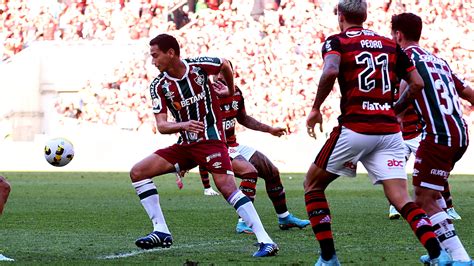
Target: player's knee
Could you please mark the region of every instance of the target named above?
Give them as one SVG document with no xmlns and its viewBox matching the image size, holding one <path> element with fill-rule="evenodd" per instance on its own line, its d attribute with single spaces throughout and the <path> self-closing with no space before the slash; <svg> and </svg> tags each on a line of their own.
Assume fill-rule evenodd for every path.
<svg viewBox="0 0 474 266">
<path fill-rule="evenodd" d="M 130 171 L 129 176 L 130 174 L 130 180 L 131 178 L 132 182 L 136 182 L 141 180 L 143 179 L 144 171 L 138 165 L 134 165 Z"/>
</svg>

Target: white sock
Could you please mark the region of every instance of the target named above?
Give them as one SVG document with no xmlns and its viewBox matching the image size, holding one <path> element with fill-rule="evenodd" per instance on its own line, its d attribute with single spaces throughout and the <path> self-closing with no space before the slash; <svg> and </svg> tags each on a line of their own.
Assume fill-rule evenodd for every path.
<svg viewBox="0 0 474 266">
<path fill-rule="evenodd" d="M 236 210 L 238 214 L 246 223 L 253 231 L 256 236 L 259 243 L 274 243 L 267 233 L 264 228 L 253 204 L 248 197 L 245 196 L 240 190 L 236 190 L 228 199 L 228 201 Z"/>
<path fill-rule="evenodd" d="M 285 218 L 290 214 L 289 211 L 287 211 L 281 214 L 277 214 L 278 218 L 283 218 L 281 219 Z"/>
<path fill-rule="evenodd" d="M 470 258 L 462 244 L 459 238 L 456 234 L 454 227 L 451 220 L 448 217 L 447 213 L 443 211 L 435 214 L 430 217 L 438 239 L 441 245 L 452 257 L 454 261 L 470 261 Z"/>
<path fill-rule="evenodd" d="M 444 211 L 447 207 L 447 205 L 445 199 L 442 197 L 440 198 L 436 201 L 439 207 L 443 209 Z"/>
<path fill-rule="evenodd" d="M 141 203 L 153 223 L 154 231 L 157 231 L 165 233 L 170 234 L 170 232 L 166 224 L 161 208 L 159 201 L 159 196 L 156 187 L 151 179 L 147 179 L 133 183 L 132 184 L 135 189 L 137 194 L 140 198 Z"/>
</svg>

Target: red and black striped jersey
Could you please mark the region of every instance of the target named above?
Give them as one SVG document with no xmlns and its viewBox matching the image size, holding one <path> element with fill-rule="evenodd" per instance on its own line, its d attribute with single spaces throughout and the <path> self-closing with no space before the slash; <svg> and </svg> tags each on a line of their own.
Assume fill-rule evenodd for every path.
<svg viewBox="0 0 474 266">
<path fill-rule="evenodd" d="M 245 112 L 245 105 L 241 90 L 235 86 L 235 92 L 233 96 L 228 97 L 224 98 L 220 98 L 220 106 L 223 123 L 223 127 L 225 132 L 225 135 L 228 146 L 234 147 L 238 145 L 236 139 L 235 128 L 237 117 L 241 114 Z"/>
<path fill-rule="evenodd" d="M 185 131 L 179 132 L 184 143 L 190 143 L 202 140 L 224 140 L 222 125 L 222 120 L 219 109 L 219 101 L 215 92 L 210 86 L 209 76 L 216 75 L 220 72 L 222 65 L 222 59 L 213 57 L 196 57 L 182 60 L 186 67 L 186 71 L 182 78 L 175 78 L 170 76 L 165 72 L 161 73 L 158 77 L 154 79 L 150 86 L 150 90 L 153 106 L 153 113 L 165 113 L 169 110 L 177 122 L 182 122 L 194 120 L 203 122 L 205 128 L 203 132 L 198 134 Z"/>
<path fill-rule="evenodd" d="M 424 82 L 424 87 L 421 93 L 415 97 L 415 107 L 420 115 L 423 123 L 422 138 L 442 145 L 462 147 L 468 145 L 468 127 L 466 122 L 463 118 L 461 104 L 459 98 L 459 93 L 463 91 L 467 86 L 465 82 L 453 74 L 447 62 L 439 58 L 418 46 L 410 46 L 404 49 L 413 61 Z"/>
<path fill-rule="evenodd" d="M 421 122 L 420 117 L 413 106 L 414 105 L 410 105 L 406 110 L 403 115 L 402 122 L 402 131 L 403 139 L 406 140 L 412 139 L 417 137 L 417 136 L 421 134 L 421 130 L 422 126 Z"/>
<path fill-rule="evenodd" d="M 397 77 L 402 78 L 415 68 L 405 53 L 395 42 L 372 31 L 361 27 L 351 27 L 345 31 L 327 38 L 322 49 L 323 58 L 330 54 L 338 54 L 341 58 L 338 80 L 341 92 L 341 114 L 338 119 L 340 124 L 356 132 L 364 134 L 390 134 L 400 132 L 400 125 L 392 108 Z"/>
</svg>

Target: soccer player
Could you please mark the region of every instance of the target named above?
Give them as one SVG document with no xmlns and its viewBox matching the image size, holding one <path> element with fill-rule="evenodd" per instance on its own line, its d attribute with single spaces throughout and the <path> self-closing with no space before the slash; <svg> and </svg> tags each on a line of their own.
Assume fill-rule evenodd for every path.
<svg viewBox="0 0 474 266">
<path fill-rule="evenodd" d="M 142 204 L 153 223 L 153 232 L 146 236 L 136 240 L 136 245 L 141 248 L 146 249 L 158 247 L 171 247 L 173 240 L 163 215 L 156 186 L 152 180 L 153 177 L 174 172 L 178 169 L 190 169 L 198 165 L 203 165 L 212 173 L 216 186 L 223 196 L 250 225 L 254 232 L 259 243 L 259 250 L 252 255 L 256 257 L 273 256 L 278 252 L 278 247 L 266 232 L 252 202 L 236 187 L 228 152 L 224 140 L 222 125 L 217 96 L 221 97 L 233 95 L 234 91 L 234 84 L 232 70 L 227 60 L 213 57 L 199 57 L 191 59 L 180 59 L 180 47 L 177 41 L 173 36 L 166 34 L 160 34 L 150 41 L 150 53 L 153 63 L 161 73 L 150 85 L 150 90 L 157 127 L 161 134 L 180 133 L 182 142 L 163 149 L 159 149 L 133 166 L 130 172 L 131 181 Z M 209 76 L 221 73 L 229 86 L 221 86 L 217 83 L 210 87 Z M 168 110 L 176 121 L 168 121 Z"/>
<path fill-rule="evenodd" d="M 314 126 L 322 123 L 321 105 L 330 93 L 337 77 L 341 92 L 341 115 L 338 119 L 340 123 L 332 132 L 306 174 L 305 184 L 305 199 L 306 207 L 313 231 L 320 245 L 321 253 L 316 265 L 340 265 L 335 250 L 331 226 L 331 216 L 325 193 L 327 186 L 341 175 L 355 177 L 357 162 L 363 163 L 373 184 L 382 184 L 387 199 L 399 210 L 423 245 L 427 249 L 433 265 L 450 261 L 449 255 L 441 249 L 430 220 L 423 209 L 413 202 L 408 194 L 400 125 L 394 111 L 391 107 L 393 103 L 393 91 L 397 77 L 405 79 L 411 87 L 419 88 L 423 87 L 423 81 L 406 54 L 391 40 L 381 36 L 371 30 L 361 27 L 367 16 L 367 2 L 362 0 L 340 0 L 336 10 L 341 33 L 328 37 L 322 48 L 324 64 L 314 105 L 307 118 L 308 134 L 315 137 Z"/>
<path fill-rule="evenodd" d="M 472 261 L 462 244 L 447 213 L 442 210 L 437 201 L 456 162 L 462 157 L 468 146 L 468 126 L 462 116 L 462 112 L 459 95 L 474 104 L 474 91 L 454 74 L 446 61 L 432 54 L 419 46 L 419 41 L 422 30 L 422 19 L 416 15 L 408 12 L 393 16 L 391 21 L 393 38 L 405 51 L 414 62 L 417 69 L 424 81 L 424 87 L 418 87 L 408 86 L 394 106 L 395 113 L 402 113 L 413 101 L 423 123 L 422 138 L 416 153 L 413 178 L 416 202 L 427 212 L 436 229 L 436 233 L 441 246 L 449 252 L 453 260 L 453 265 L 472 265 Z M 422 256 L 421 260 L 426 263 L 430 261 L 430 257 Z"/>
<path fill-rule="evenodd" d="M 2 215 L 4 207 L 6 203 L 10 193 L 11 189 L 11 187 L 9 183 L 4 176 L 0 176 L 0 216 Z M 14 259 L 9 258 L 0 253 L 0 261 L 14 261 Z"/>
<path fill-rule="evenodd" d="M 280 229 L 287 230 L 294 227 L 303 228 L 310 224 L 308 220 L 302 220 L 289 213 L 286 201 L 286 196 L 278 168 L 262 153 L 252 147 L 240 144 L 237 141 L 235 130 L 236 121 L 242 125 L 250 129 L 267 133 L 279 137 L 286 133 L 286 129 L 279 127 L 273 127 L 260 122 L 246 113 L 244 98 L 240 89 L 236 87 L 235 95 L 228 97 L 220 98 L 220 108 L 229 152 L 232 162 L 232 166 L 237 177 L 241 178 L 240 189 L 243 193 L 253 201 L 255 200 L 257 182 L 258 176 L 265 180 L 266 191 L 273 205 L 277 215 Z M 236 226 L 236 233 L 253 233 L 251 229 L 241 217 Z M 201 178 L 204 184 L 209 182 L 208 176 L 205 167 L 200 167 Z M 221 73 L 218 78 L 222 83 L 226 84 Z"/>
<path fill-rule="evenodd" d="M 416 112 L 413 105 L 411 105 L 402 113 L 402 135 L 404 140 L 404 144 L 405 160 L 406 162 L 410 158 L 411 154 L 415 154 L 421 140 L 421 132 L 422 126 L 421 121 L 419 116 Z M 461 217 L 454 208 L 449 185 L 447 181 L 442 192 L 442 197 L 438 199 L 438 203 L 447 213 L 451 219 L 460 221 Z M 389 219 L 399 219 L 401 215 L 400 214 L 393 205 L 390 205 L 389 210 Z M 401 89 L 404 90 L 406 87 L 406 82 L 401 81 Z M 401 93 L 404 91 L 399 92 Z"/>
</svg>

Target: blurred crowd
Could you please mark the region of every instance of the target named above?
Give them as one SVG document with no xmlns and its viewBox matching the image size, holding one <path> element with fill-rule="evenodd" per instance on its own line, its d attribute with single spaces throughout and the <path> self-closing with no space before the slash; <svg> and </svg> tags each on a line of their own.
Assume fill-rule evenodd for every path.
<svg viewBox="0 0 474 266">
<path fill-rule="evenodd" d="M 339 31 L 333 11 L 337 1 L 289 0 L 276 1 L 259 16 L 252 16 L 244 1 L 198 1 L 192 10 L 181 7 L 190 22 L 179 27 L 167 18 L 165 1 L 154 0 L 120 1 L 49 1 L 50 5 L 43 5 L 36 8 L 27 1 L 7 1 L 0 5 L 0 37 L 3 59 L 9 58 L 35 40 L 71 40 L 86 39 L 109 40 L 142 40 L 146 43 L 159 32 L 168 32 L 176 36 L 182 45 L 182 55 L 186 57 L 201 55 L 222 56 L 232 61 L 236 72 L 236 83 L 246 97 L 247 112 L 259 120 L 272 125 L 286 127 L 290 133 L 305 131 L 305 120 L 314 99 L 322 67 L 321 46 L 326 37 Z M 368 20 L 365 25 L 383 35 L 390 36 L 390 19 L 393 14 L 404 12 L 414 12 L 424 19 L 423 37 L 420 44 L 448 61 L 454 71 L 464 77 L 470 84 L 474 84 L 474 34 L 469 34 L 473 26 L 474 2 L 460 0 L 393 0 L 389 1 L 370 1 Z M 132 130 L 156 130 L 150 104 L 148 86 L 154 76 L 147 68 L 150 63 L 145 49 L 142 55 L 116 69 L 115 80 L 98 83 L 90 83 L 78 93 L 79 100 L 74 101 L 59 99 L 57 103 L 57 111 L 64 116 L 86 121 L 113 125 Z M 336 87 L 326 101 L 323 110 L 326 131 L 330 131 L 339 113 L 339 93 Z M 464 108 L 470 124 L 474 123 L 474 113 L 467 104 Z"/>
</svg>

